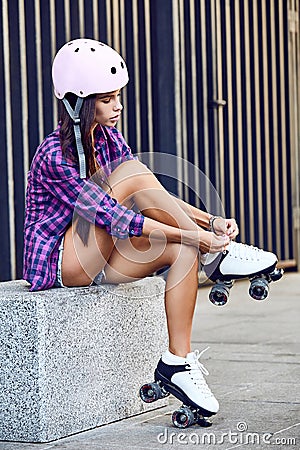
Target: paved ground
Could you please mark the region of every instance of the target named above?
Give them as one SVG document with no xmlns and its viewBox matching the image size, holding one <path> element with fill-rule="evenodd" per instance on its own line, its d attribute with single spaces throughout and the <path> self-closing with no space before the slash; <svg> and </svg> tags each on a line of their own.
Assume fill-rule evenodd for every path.
<svg viewBox="0 0 300 450">
<path fill-rule="evenodd" d="M 108 425 L 47 444 L 31 444 L 0 442 L 0 450 L 137 450 L 150 449 L 165 450 L 201 448 L 226 450 L 233 449 L 300 449 L 300 366 L 299 362 L 300 346 L 299 316 L 300 308 L 300 274 L 290 272 L 279 282 L 272 285 L 269 299 L 263 302 L 257 302 L 247 296 L 248 282 L 237 282 L 231 292 L 230 302 L 224 307 L 215 307 L 207 301 L 209 288 L 200 288 L 194 324 L 193 339 L 193 348 L 202 349 L 209 345 L 210 349 L 203 355 L 203 362 L 210 372 L 208 379 L 210 385 L 221 405 L 220 412 L 215 416 L 212 427 L 206 429 L 194 426 L 186 430 L 178 430 L 171 425 L 171 413 L 178 404 L 174 399 L 170 401 L 170 405 L 161 409 Z"/>
</svg>

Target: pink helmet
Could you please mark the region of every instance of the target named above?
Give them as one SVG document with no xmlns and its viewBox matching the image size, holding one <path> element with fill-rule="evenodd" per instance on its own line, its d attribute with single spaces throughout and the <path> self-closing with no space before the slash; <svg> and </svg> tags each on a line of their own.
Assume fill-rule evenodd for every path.
<svg viewBox="0 0 300 450">
<path fill-rule="evenodd" d="M 110 47 L 98 41 L 90 39 L 77 39 L 67 43 L 59 50 L 54 59 L 52 67 L 52 76 L 55 94 L 60 100 L 69 92 L 83 98 L 91 94 L 111 92 L 124 87 L 128 82 L 128 72 L 125 62 L 119 54 Z"/>
</svg>

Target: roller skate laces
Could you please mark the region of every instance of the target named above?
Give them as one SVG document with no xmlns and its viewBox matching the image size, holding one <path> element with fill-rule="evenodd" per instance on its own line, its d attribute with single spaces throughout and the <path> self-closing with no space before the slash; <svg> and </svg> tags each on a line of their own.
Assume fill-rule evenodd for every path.
<svg viewBox="0 0 300 450">
<path fill-rule="evenodd" d="M 229 246 L 227 252 L 234 258 L 242 260 L 253 261 L 259 261 L 263 256 L 265 252 L 257 247 L 254 246 L 241 243 L 237 244 L 236 242 L 232 241 Z"/>
<path fill-rule="evenodd" d="M 205 367 L 199 360 L 204 353 L 206 351 L 210 348 L 208 347 L 201 351 L 196 350 L 188 355 L 192 356 L 188 360 L 190 367 L 189 371 L 190 378 L 193 382 L 197 389 L 200 391 L 203 398 L 207 398 L 214 397 L 203 375 L 209 375 L 209 371 Z"/>
</svg>

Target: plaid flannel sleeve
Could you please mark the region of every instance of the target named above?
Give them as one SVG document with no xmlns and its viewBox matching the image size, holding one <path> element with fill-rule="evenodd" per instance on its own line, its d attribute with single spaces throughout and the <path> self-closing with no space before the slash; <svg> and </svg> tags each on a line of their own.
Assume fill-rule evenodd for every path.
<svg viewBox="0 0 300 450">
<path fill-rule="evenodd" d="M 107 193 L 98 185 L 89 179 L 83 180 L 79 178 L 77 168 L 66 162 L 55 152 L 50 152 L 47 159 L 42 164 L 40 170 L 40 180 L 42 184 L 47 191 L 61 202 L 75 210 L 79 215 L 95 225 L 106 229 L 107 233 L 119 239 L 125 239 L 131 236 L 140 236 L 142 233 L 144 218 L 142 214 L 138 214 L 119 203 Z"/>
</svg>

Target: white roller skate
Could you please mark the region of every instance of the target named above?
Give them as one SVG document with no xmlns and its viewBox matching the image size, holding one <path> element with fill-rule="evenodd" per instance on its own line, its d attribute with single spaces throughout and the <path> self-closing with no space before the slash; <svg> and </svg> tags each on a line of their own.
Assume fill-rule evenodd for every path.
<svg viewBox="0 0 300 450">
<path fill-rule="evenodd" d="M 208 372 L 198 360 L 206 349 L 200 353 L 198 350 L 187 354 L 185 358 L 177 356 L 168 351 L 163 354 L 159 362 L 155 371 L 155 382 L 143 385 L 140 390 L 140 395 L 143 401 L 147 402 L 151 402 L 169 395 L 170 393 L 183 402 L 182 407 L 175 411 L 172 416 L 172 421 L 175 426 L 181 428 L 185 428 L 196 423 L 204 427 L 209 427 L 211 423 L 207 418 L 217 413 L 219 409 L 219 404 L 209 388 L 205 380 L 204 375 L 208 375 Z"/>
<path fill-rule="evenodd" d="M 230 289 L 236 279 L 248 278 L 250 281 L 249 295 L 256 300 L 263 300 L 268 296 L 269 288 L 269 282 L 279 280 L 283 274 L 283 270 L 276 268 L 277 261 L 277 256 L 273 253 L 262 250 L 256 247 L 231 241 L 224 252 L 216 254 L 207 254 L 201 256 L 201 261 L 202 267 L 208 278 L 216 283 L 209 294 L 209 298 L 212 303 L 216 305 L 224 305 L 228 299 Z"/>
</svg>

